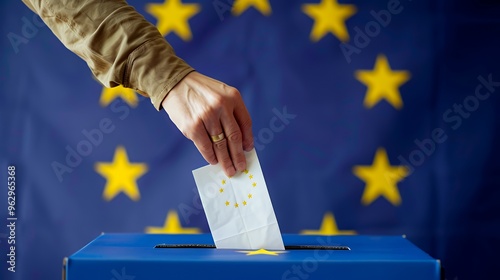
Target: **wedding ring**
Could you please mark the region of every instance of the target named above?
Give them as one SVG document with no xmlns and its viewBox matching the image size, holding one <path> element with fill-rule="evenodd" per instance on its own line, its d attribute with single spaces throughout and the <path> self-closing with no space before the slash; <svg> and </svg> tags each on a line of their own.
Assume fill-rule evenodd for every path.
<svg viewBox="0 0 500 280">
<path fill-rule="evenodd" d="M 213 143 L 215 143 L 220 141 L 224 139 L 225 137 L 225 135 L 223 131 L 222 133 L 221 133 L 218 135 L 211 135 L 211 139 Z"/>
</svg>

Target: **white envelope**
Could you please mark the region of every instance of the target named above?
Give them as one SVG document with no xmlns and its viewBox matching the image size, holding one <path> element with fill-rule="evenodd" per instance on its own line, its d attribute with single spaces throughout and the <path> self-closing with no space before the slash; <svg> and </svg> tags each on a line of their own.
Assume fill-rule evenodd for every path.
<svg viewBox="0 0 500 280">
<path fill-rule="evenodd" d="M 247 170 L 238 173 L 230 179 L 225 175 L 220 164 L 202 167 L 193 171 L 195 180 L 214 241 L 217 248 L 234 249 L 256 249 L 285 250 L 278 224 L 255 149 L 245 153 L 247 164 Z"/>
</svg>

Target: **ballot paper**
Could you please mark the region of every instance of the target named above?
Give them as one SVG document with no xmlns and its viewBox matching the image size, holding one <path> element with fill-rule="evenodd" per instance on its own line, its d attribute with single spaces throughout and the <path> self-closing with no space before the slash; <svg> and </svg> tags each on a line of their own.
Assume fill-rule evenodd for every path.
<svg viewBox="0 0 500 280">
<path fill-rule="evenodd" d="M 247 169 L 231 177 L 226 176 L 220 164 L 202 167 L 193 171 L 194 177 L 213 238 L 217 248 L 232 249 L 256 249 L 285 250 L 278 224 L 257 155 L 255 149 L 249 152 L 245 152 L 247 163 Z"/>
</svg>

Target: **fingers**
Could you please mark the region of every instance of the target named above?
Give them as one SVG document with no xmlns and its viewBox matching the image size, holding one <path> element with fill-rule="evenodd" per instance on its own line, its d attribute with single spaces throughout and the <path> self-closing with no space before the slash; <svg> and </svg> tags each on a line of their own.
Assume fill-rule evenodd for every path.
<svg viewBox="0 0 500 280">
<path fill-rule="evenodd" d="M 236 170 L 234 166 L 230 156 L 228 152 L 228 144 L 227 146 L 228 141 L 226 137 L 224 139 L 214 143 L 214 150 L 218 160 L 224 170 L 225 174 L 229 177 L 231 177 L 235 175 L 236 174 Z"/>
<path fill-rule="evenodd" d="M 221 122 L 224 128 L 227 140 L 227 144 L 234 167 L 239 171 L 242 171 L 246 169 L 246 161 L 245 156 L 243 152 L 242 139 L 242 134 L 239 126 L 232 112 L 221 115 Z"/>
<path fill-rule="evenodd" d="M 197 73 L 193 72 L 182 80 L 181 84 L 173 88 L 169 95 L 162 103 L 172 120 L 187 138 L 191 139 L 206 161 L 212 164 L 220 163 L 226 175 L 233 176 L 239 171 L 246 169 L 246 162 L 244 151 L 249 151 L 254 147 L 253 139 L 251 118 L 237 89 Z M 225 133 L 225 138 L 214 143 L 210 137 Z"/>
<path fill-rule="evenodd" d="M 220 163 L 226 174 L 226 175 L 230 177 L 236 175 L 236 169 L 234 165 L 231 157 L 229 153 L 228 142 L 227 134 L 224 139 L 218 141 L 213 143 L 213 150 L 218 162 Z M 210 136 L 215 136 L 220 134 L 224 131 L 221 125 L 221 120 L 218 118 L 212 117 L 205 120 L 205 124 L 206 130 Z"/>
<path fill-rule="evenodd" d="M 242 134 L 242 143 L 244 151 L 249 151 L 253 149 L 254 145 L 252 129 L 252 123 L 251 118 L 241 98 L 241 96 L 235 106 L 234 112 L 234 116 L 238 124 Z"/>
<path fill-rule="evenodd" d="M 200 119 L 194 126 L 193 131 L 189 138 L 193 141 L 195 145 L 206 161 L 211 164 L 217 164 L 218 161 L 215 153 L 214 152 L 213 144 L 208 134 L 207 135 L 207 130 L 205 126 Z"/>
</svg>

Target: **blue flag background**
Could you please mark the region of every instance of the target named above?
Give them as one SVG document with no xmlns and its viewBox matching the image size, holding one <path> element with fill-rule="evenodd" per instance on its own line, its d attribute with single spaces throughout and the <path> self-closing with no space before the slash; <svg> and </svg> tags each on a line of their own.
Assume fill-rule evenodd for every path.
<svg viewBox="0 0 500 280">
<path fill-rule="evenodd" d="M 495 279 L 500 243 L 500 134 L 499 130 L 500 82 L 499 54 L 500 6 L 497 1 L 413 1 L 407 0 L 357 1 L 310 0 L 306 1 L 259 0 L 247 7 L 237 0 L 232 13 L 232 1 L 220 0 L 201 1 L 183 0 L 181 4 L 197 4 L 200 9 L 183 23 L 190 27 L 191 41 L 174 31 L 164 34 L 178 54 L 200 72 L 239 88 L 252 117 L 256 146 L 282 233 L 404 235 L 433 257 L 441 259 L 447 279 Z M 164 112 L 156 112 L 148 99 L 123 89 L 108 91 L 95 81 L 85 63 L 64 47 L 46 26 L 20 1 L 2 1 L 1 6 L 0 87 L 0 254 L 1 279 L 56 279 L 60 277 L 62 260 L 103 232 L 192 233 L 209 231 L 191 172 L 206 163 L 191 142 L 183 137 Z M 8 166 L 15 166 L 15 214 L 8 213 Z M 161 20 L 147 11 L 147 5 L 162 3 L 135 0 L 128 2 L 155 25 Z M 9 245 L 13 231 L 15 235 L 15 273 L 8 271 Z M 9 230 L 10 218 L 17 217 L 15 231 Z M 99 171 L 98 166 L 107 166 L 107 172 Z"/>
</svg>

